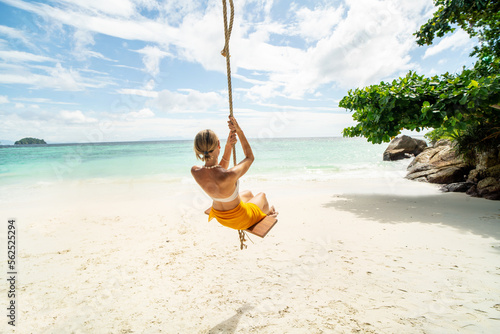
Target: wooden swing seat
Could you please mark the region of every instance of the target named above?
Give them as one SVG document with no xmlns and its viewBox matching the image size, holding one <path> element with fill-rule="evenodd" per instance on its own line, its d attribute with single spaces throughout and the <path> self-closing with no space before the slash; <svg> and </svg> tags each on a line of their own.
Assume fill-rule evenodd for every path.
<svg viewBox="0 0 500 334">
<path fill-rule="evenodd" d="M 268 233 L 274 226 L 277 223 L 278 219 L 274 217 L 268 216 L 266 216 L 261 220 L 244 231 L 251 233 L 262 238 L 264 238 Z M 209 215 L 210 211 L 211 211 L 211 207 L 205 211 L 205 214 Z"/>
</svg>

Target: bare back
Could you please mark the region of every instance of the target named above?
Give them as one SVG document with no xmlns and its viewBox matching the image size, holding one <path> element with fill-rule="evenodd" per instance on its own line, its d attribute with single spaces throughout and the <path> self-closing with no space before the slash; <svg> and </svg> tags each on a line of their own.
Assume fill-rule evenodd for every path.
<svg viewBox="0 0 500 334">
<path fill-rule="evenodd" d="M 217 198 L 226 198 L 230 196 L 234 193 L 236 187 L 236 183 L 239 178 L 237 174 L 230 170 L 227 170 L 221 167 L 213 168 L 210 169 L 197 166 L 192 166 L 191 172 L 195 180 L 200 186 L 210 197 Z M 213 201 L 213 208 L 217 210 L 225 211 L 233 209 L 239 204 L 241 200 L 239 194 L 235 199 L 229 202 L 225 202 Z"/>
</svg>

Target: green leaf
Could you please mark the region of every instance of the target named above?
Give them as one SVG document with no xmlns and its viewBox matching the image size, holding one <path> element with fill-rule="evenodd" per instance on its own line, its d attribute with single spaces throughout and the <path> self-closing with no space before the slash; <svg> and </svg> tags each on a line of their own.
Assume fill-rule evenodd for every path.
<svg viewBox="0 0 500 334">
<path fill-rule="evenodd" d="M 462 98 L 461 98 L 459 102 L 461 105 L 465 105 L 467 102 L 468 95 L 466 94 L 464 94 Z"/>
<path fill-rule="evenodd" d="M 469 88 L 474 87 L 478 88 L 479 87 L 479 83 L 477 81 L 473 80 L 471 80 L 471 82 L 468 87 Z"/>
</svg>

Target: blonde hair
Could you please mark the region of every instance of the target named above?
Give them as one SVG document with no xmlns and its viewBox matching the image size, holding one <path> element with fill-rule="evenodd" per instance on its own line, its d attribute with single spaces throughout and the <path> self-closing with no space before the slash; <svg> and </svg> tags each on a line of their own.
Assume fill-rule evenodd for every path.
<svg viewBox="0 0 500 334">
<path fill-rule="evenodd" d="M 211 129 L 207 129 L 199 132 L 196 136 L 194 142 L 194 150 L 196 154 L 196 158 L 204 162 L 211 159 L 211 153 L 218 147 L 219 141 L 217 136 L 214 131 L 210 130 Z"/>
</svg>

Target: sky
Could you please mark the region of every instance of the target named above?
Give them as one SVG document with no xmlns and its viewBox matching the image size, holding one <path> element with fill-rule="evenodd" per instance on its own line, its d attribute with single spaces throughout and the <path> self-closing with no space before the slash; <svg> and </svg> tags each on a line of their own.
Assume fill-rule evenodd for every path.
<svg viewBox="0 0 500 334">
<path fill-rule="evenodd" d="M 64 0 L 42 1 L 0 0 L 0 142 L 4 144 L 26 137 L 42 138 L 48 143 L 135 141 L 143 140 L 192 139 L 198 131 L 211 127 L 223 139 L 227 137 L 228 95 L 225 58 L 219 54 L 224 45 L 222 1 L 208 0 Z M 395 79 L 411 70 L 427 75 L 459 72 L 463 66 L 471 67 L 473 60 L 468 56 L 474 44 L 465 32 L 458 30 L 425 47 L 418 46 L 413 35 L 432 15 L 435 9 L 431 0 L 235 0 L 235 16 L 230 45 L 234 114 L 248 138 L 323 137 L 341 136 L 342 129 L 355 124 L 349 111 L 338 107 L 338 102 L 352 89 Z"/>
</svg>

